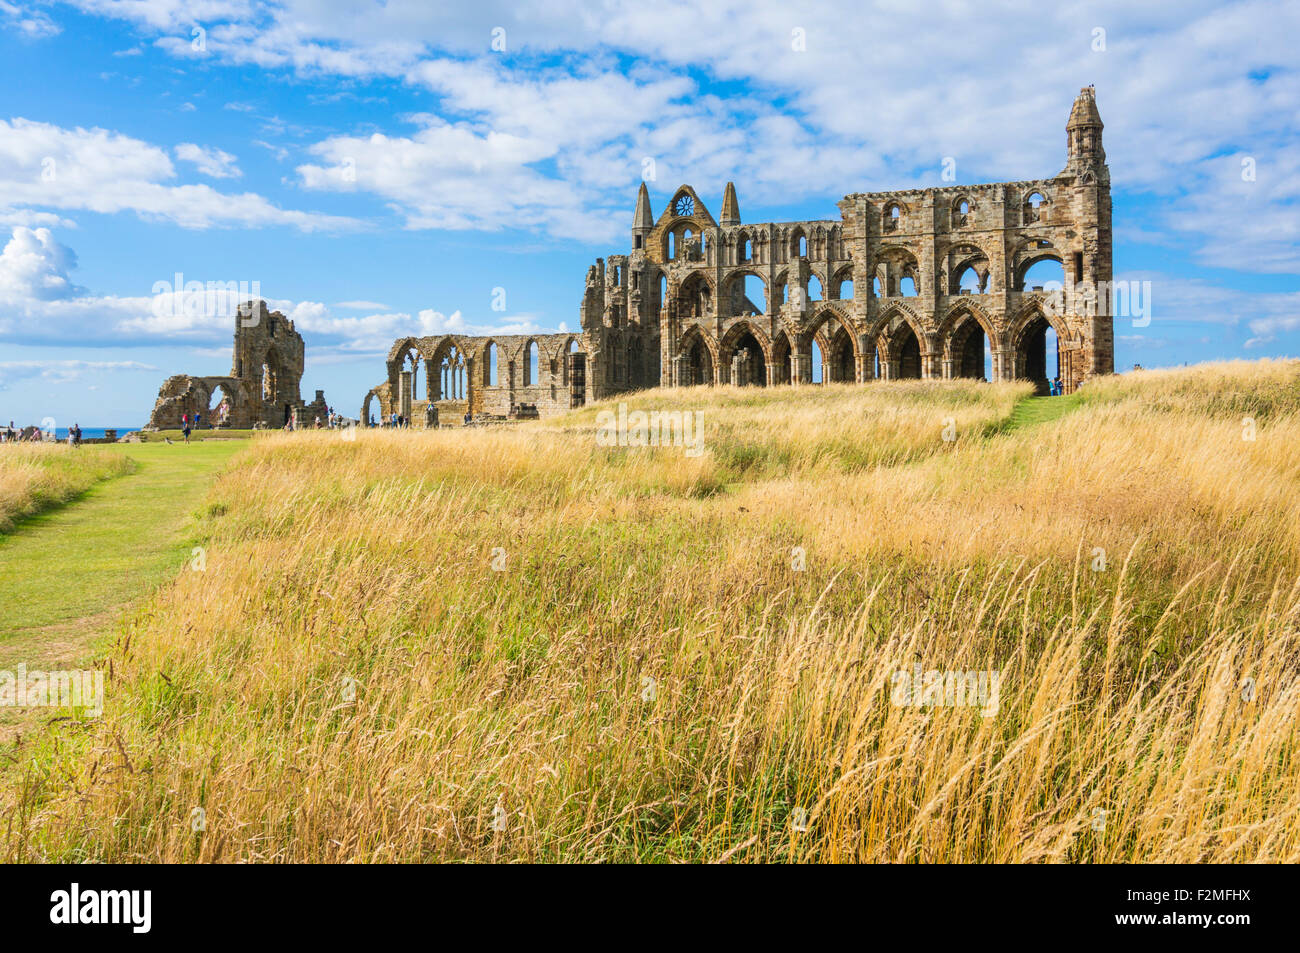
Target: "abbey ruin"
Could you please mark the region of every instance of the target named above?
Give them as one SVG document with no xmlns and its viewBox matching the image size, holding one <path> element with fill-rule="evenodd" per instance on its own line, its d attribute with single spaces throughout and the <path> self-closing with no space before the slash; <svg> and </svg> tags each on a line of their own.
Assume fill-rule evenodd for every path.
<svg viewBox="0 0 1300 953">
<path fill-rule="evenodd" d="M 177 429 L 186 414 L 192 422 L 196 413 L 203 415 L 202 426 L 237 429 L 280 428 L 295 418 L 304 426 L 311 424 L 317 415 L 323 420 L 328 412 L 322 391 L 317 391 L 313 403 L 304 403 L 299 392 L 304 368 L 305 344 L 293 323 L 278 311 L 270 312 L 263 300 L 246 302 L 236 309 L 232 369 L 229 376 L 175 375 L 164 381 L 146 430 Z"/>
<path fill-rule="evenodd" d="M 1109 295 L 1112 267 L 1110 183 L 1094 89 L 1080 91 L 1067 122 L 1067 164 L 1055 177 L 1004 183 L 851 194 L 839 202 L 839 220 L 744 224 L 734 184 L 728 182 L 716 220 L 694 189 L 684 184 L 656 219 L 644 182 L 637 197 L 629 253 L 600 259 L 589 269 L 579 314 L 581 333 L 528 336 L 440 336 L 399 339 L 388 354 L 386 379 L 366 395 L 360 419 L 399 414 L 418 427 L 438 416 L 550 414 L 622 392 L 654 386 L 809 384 L 815 382 L 947 378 L 1029 379 L 1045 394 L 1049 375 L 1058 375 L 1067 394 L 1092 376 L 1113 372 L 1113 331 Z M 1058 262 L 1063 273 L 1061 287 L 1025 285 L 1028 270 L 1042 261 Z"/>
<path fill-rule="evenodd" d="M 386 378 L 366 394 L 358 416 L 363 424 L 400 416 L 417 428 L 472 417 L 545 416 L 624 392 L 658 386 L 771 386 L 882 380 L 966 378 L 1032 381 L 1043 394 L 1054 376 L 1068 394 L 1092 376 L 1113 373 L 1111 186 L 1094 89 L 1080 91 L 1067 121 L 1067 163 L 1051 178 L 1002 183 L 850 194 L 838 203 L 840 219 L 776 223 L 743 223 L 735 184 L 727 183 L 717 219 L 690 185 L 682 185 L 656 219 L 644 182 L 636 198 L 629 253 L 598 259 L 588 270 L 579 312 L 580 332 L 538 335 L 444 335 L 400 338 L 388 352 Z M 174 376 L 161 389 L 149 428 L 177 427 L 183 414 L 201 412 L 214 424 L 236 428 L 282 426 L 297 414 L 307 423 L 327 411 L 321 391 L 310 405 L 299 398 L 304 343 L 291 322 L 259 301 L 241 306 L 236 325 L 233 367 L 229 377 Z M 1059 286 L 1027 282 L 1029 270 L 1043 261 L 1058 264 Z"/>
</svg>

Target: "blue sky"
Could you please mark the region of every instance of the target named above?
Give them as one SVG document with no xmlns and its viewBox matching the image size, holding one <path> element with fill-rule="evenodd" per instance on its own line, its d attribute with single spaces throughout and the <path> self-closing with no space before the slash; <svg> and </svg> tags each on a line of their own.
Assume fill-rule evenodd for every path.
<svg viewBox="0 0 1300 953">
<path fill-rule="evenodd" d="M 0 419 L 131 426 L 144 423 L 162 379 L 173 373 L 227 374 L 232 322 L 224 313 L 156 314 L 154 288 L 180 271 L 187 281 L 247 283 L 296 320 L 309 345 L 304 397 L 318 388 L 349 414 L 383 374 L 383 354 L 398 335 L 453 330 L 574 328 L 586 269 L 597 255 L 626 252 L 635 191 L 648 164 L 656 213 L 681 182 L 693 184 L 716 215 L 725 181 L 735 180 L 745 221 L 833 218 L 845 193 L 938 185 L 945 157 L 954 160 L 959 183 L 1053 176 L 1065 163 L 1065 122 L 1078 87 L 1095 83 L 1113 184 L 1116 277 L 1152 281 L 1153 319 L 1147 328 L 1117 322 L 1116 367 L 1300 354 L 1300 62 L 1300 5 L 1290 2 L 1139 4 L 662 2 L 482 2 L 456 9 L 425 1 L 79 0 L 63 3 L 0 3 Z M 494 288 L 505 288 L 505 311 L 492 310 Z"/>
</svg>

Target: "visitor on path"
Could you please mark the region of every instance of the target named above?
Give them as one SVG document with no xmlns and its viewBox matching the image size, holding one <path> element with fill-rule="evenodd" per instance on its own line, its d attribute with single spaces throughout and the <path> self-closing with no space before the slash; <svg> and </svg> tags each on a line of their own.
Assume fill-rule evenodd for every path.
<svg viewBox="0 0 1300 953">
<path fill-rule="evenodd" d="M 183 435 L 185 444 L 190 444 L 191 429 L 190 422 L 187 414 L 183 421 Z"/>
<path fill-rule="evenodd" d="M 1056 396 L 1062 396 L 1062 383 L 1059 375 L 1053 380 L 1054 391 Z"/>
</svg>

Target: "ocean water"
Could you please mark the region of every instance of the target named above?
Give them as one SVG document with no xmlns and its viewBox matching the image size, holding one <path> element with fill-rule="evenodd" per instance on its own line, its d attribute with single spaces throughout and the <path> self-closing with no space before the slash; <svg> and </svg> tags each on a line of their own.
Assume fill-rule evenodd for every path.
<svg viewBox="0 0 1300 953">
<path fill-rule="evenodd" d="M 103 438 L 107 428 L 94 428 L 82 426 L 81 430 L 83 439 L 96 439 Z M 139 426 L 132 427 L 119 427 L 110 429 L 116 429 L 118 437 L 124 436 L 127 433 L 136 430 L 140 430 Z M 67 440 L 69 432 L 68 428 L 56 428 L 56 436 L 58 440 L 65 441 Z"/>
<path fill-rule="evenodd" d="M 81 427 L 83 440 L 104 438 L 106 429 L 114 428 L 95 428 L 85 426 Z M 65 427 L 56 427 L 55 432 L 56 439 L 60 441 L 67 441 L 69 433 L 69 429 Z M 139 430 L 139 426 L 116 427 L 118 438 L 129 432 Z M 7 421 L 0 424 L 0 430 L 7 430 Z M 15 422 L 15 431 L 21 430 L 21 425 Z"/>
</svg>

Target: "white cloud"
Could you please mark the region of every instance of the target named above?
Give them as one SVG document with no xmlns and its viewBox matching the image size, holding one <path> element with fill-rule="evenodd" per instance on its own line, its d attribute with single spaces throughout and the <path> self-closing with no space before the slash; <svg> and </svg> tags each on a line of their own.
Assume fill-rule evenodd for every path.
<svg viewBox="0 0 1300 953">
<path fill-rule="evenodd" d="M 68 359 L 64 360 L 24 361 L 10 361 L 0 362 L 0 390 L 4 390 L 20 379 L 39 378 L 47 382 L 57 384 L 69 383 L 83 378 L 93 372 L 147 371 L 155 372 L 159 369 L 149 364 L 133 361 L 92 361 Z"/>
<path fill-rule="evenodd" d="M 310 340 L 312 354 L 342 353 L 384 355 L 397 337 L 451 333 L 521 333 L 546 331 L 533 314 L 515 314 L 499 325 L 473 325 L 457 310 L 448 315 L 430 307 L 412 314 L 367 301 L 341 302 L 336 309 L 371 311 L 362 315 L 338 315 L 325 303 L 274 298 L 263 294 L 260 286 L 239 287 L 239 282 L 202 281 L 195 276 L 182 276 L 182 289 L 173 288 L 174 275 L 157 283 L 158 294 L 131 296 L 99 296 L 73 285 L 68 274 L 77 265 L 74 251 L 59 243 L 48 229 L 16 227 L 0 255 L 0 341 L 34 344 L 100 346 L 184 345 L 217 348 L 227 353 L 238 304 L 250 297 L 263 297 L 271 309 L 284 312 Z"/>
<path fill-rule="evenodd" d="M 193 143 L 181 143 L 175 147 L 176 158 L 195 164 L 199 171 L 205 175 L 215 178 L 229 178 L 238 177 L 243 174 L 236 164 L 237 160 L 236 156 L 214 147 L 203 147 Z"/>
<path fill-rule="evenodd" d="M 76 257 L 72 250 L 54 240 L 48 228 L 33 229 L 25 226 L 13 227 L 11 236 L 0 255 L 0 302 L 11 302 L 32 299 L 46 301 L 71 297 L 79 292 L 67 273 L 76 266 Z"/>
<path fill-rule="evenodd" d="M 132 211 L 146 218 L 160 220 L 195 229 L 237 225 L 247 227 L 287 225 L 306 231 L 352 227 L 359 224 L 350 218 L 281 209 L 255 193 L 221 193 L 206 185 L 164 185 L 177 174 L 165 151 L 146 143 L 105 129 L 66 128 L 19 118 L 11 121 L 0 120 L 0 214 L 9 215 L 23 209 L 80 209 L 103 213 Z"/>
<path fill-rule="evenodd" d="M 17 31 L 28 38 L 35 39 L 57 35 L 62 29 L 43 11 L 20 7 L 5 0 L 0 0 L 0 24 Z"/>
<path fill-rule="evenodd" d="M 173 0 L 76 0 L 84 10 L 131 21 L 157 34 L 157 46 L 190 59 L 192 23 L 205 24 L 207 59 L 317 76 L 396 79 L 436 93 L 440 118 L 423 120 L 415 135 L 329 136 L 300 175 L 309 188 L 366 190 L 395 205 L 410 227 L 499 228 L 514 222 L 500 195 L 517 201 L 524 226 L 595 241 L 624 230 L 643 156 L 656 159 L 661 194 L 685 180 L 712 196 L 732 177 L 744 203 L 784 205 L 822 194 L 829 205 L 844 192 L 936 184 L 944 157 L 955 160 L 959 181 L 1000 181 L 1051 175 L 1064 164 L 1064 120 L 1079 85 L 1096 82 L 1116 190 L 1177 198 L 1209 194 L 1168 227 L 1188 232 L 1202 261 L 1230 258 L 1236 268 L 1270 271 L 1293 269 L 1293 259 L 1262 234 L 1296 219 L 1294 208 L 1259 190 L 1251 228 L 1242 220 L 1216 221 L 1233 203 L 1203 166 L 1214 157 L 1241 151 L 1279 169 L 1294 150 L 1294 113 L 1300 90 L 1292 45 L 1300 26 L 1300 6 L 1283 0 L 1251 0 L 1231 5 L 1205 0 L 1158 7 L 1113 0 L 1080 5 L 1027 5 L 991 15 L 981 2 L 863 5 L 819 0 L 795 8 L 780 0 L 720 0 L 705 7 L 690 0 L 508 3 L 494 0 L 458 7 L 404 0 L 356 7 L 331 0 L 208 0 L 195 5 Z M 346 184 L 329 165 L 351 154 L 371 171 Z M 505 28 L 506 53 L 491 52 L 492 30 Z M 401 154 L 385 162 L 376 152 L 385 146 Z M 1237 236 L 1246 243 L 1239 255 L 1227 247 Z"/>
</svg>

